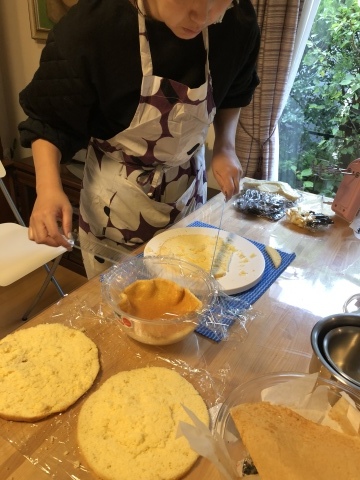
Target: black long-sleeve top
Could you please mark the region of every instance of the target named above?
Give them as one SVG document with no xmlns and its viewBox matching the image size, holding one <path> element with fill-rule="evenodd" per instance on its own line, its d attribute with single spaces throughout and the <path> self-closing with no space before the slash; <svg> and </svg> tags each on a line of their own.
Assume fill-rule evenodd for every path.
<svg viewBox="0 0 360 480">
<path fill-rule="evenodd" d="M 80 0 L 60 21 L 49 34 L 47 42 L 42 52 L 39 67 L 32 80 L 20 94 L 20 103 L 28 118 L 19 124 L 20 140 L 23 147 L 30 147 L 32 142 L 40 137 L 59 147 L 63 161 L 70 159 L 79 150 L 86 147 L 91 137 L 109 139 L 129 126 L 139 102 L 142 75 L 140 57 L 137 11 L 128 0 Z M 241 0 L 239 5 L 227 11 L 222 22 L 209 26 L 209 58 L 215 103 L 218 109 L 243 107 L 250 103 L 254 90 L 259 82 L 256 70 L 256 63 L 259 47 L 259 30 L 255 13 L 250 0 Z M 206 55 L 202 35 L 190 40 L 179 39 L 162 21 L 146 20 L 154 71 L 154 75 L 173 79 L 195 89 L 204 82 L 205 63 Z"/>
</svg>

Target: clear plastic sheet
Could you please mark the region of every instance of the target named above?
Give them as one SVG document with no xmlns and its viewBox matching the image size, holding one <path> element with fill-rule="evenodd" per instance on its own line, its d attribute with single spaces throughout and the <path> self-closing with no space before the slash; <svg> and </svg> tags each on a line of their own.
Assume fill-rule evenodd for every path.
<svg viewBox="0 0 360 480">
<path fill-rule="evenodd" d="M 78 298 L 74 297 L 61 300 L 50 309 L 48 323 L 58 322 L 82 331 L 95 342 L 99 350 L 101 368 L 98 376 L 90 390 L 66 411 L 35 423 L 15 422 L 0 419 L 0 434 L 34 465 L 53 478 L 60 479 L 84 480 L 93 479 L 94 476 L 84 463 L 76 441 L 76 429 L 77 417 L 84 400 L 108 378 L 121 371 L 148 366 L 161 366 L 175 370 L 190 382 L 200 393 L 210 410 L 224 402 L 223 393 L 231 372 L 230 366 L 224 364 L 218 372 L 209 373 L 207 365 L 199 345 L 199 335 L 194 333 L 180 342 L 165 346 L 155 346 L 142 344 L 131 339 L 119 328 L 114 312 L 102 301 L 96 312 Z M 241 342 L 246 336 L 247 314 L 241 305 L 242 314 L 238 309 L 232 310 L 233 322 L 231 332 L 226 325 L 226 339 L 234 335 Z M 210 320 L 218 330 L 224 327 L 221 318 L 225 308 L 224 298 L 219 298 L 218 308 Z M 249 321 L 254 315 L 249 306 Z M 62 305 L 66 301 L 66 315 Z"/>
<path fill-rule="evenodd" d="M 233 204 L 236 209 L 244 213 L 266 218 L 272 221 L 278 221 L 284 216 L 287 209 L 293 207 L 294 203 L 280 194 L 264 192 L 262 192 L 256 189 L 246 189 L 236 198 Z"/>
</svg>

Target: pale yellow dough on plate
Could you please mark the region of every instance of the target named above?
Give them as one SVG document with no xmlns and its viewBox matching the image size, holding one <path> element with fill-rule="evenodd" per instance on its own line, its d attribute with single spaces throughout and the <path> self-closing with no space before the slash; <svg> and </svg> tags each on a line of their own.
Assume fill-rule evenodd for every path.
<svg viewBox="0 0 360 480">
<path fill-rule="evenodd" d="M 236 248 L 227 241 L 219 237 L 200 234 L 192 235 L 180 235 L 166 240 L 161 246 L 158 253 L 165 256 L 170 255 L 174 255 L 178 258 L 198 266 L 209 273 L 211 268 L 215 278 L 220 278 L 227 274 L 232 256 L 236 251 Z M 214 258 L 214 264 L 212 266 L 213 256 Z M 216 246 L 216 253 L 214 257 L 215 248 Z"/>
</svg>

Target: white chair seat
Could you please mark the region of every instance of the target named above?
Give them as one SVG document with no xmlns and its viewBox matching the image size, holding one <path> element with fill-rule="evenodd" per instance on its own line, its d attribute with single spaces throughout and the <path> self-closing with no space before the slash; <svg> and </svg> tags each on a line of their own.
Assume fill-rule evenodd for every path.
<svg viewBox="0 0 360 480">
<path fill-rule="evenodd" d="M 25 276 L 40 267 L 43 266 L 47 273 L 46 277 L 38 293 L 25 313 L 22 318 L 26 320 L 35 306 L 42 296 L 51 281 L 62 298 L 66 295 L 57 281 L 54 274 L 61 260 L 63 253 L 67 250 L 63 247 L 51 247 L 46 245 L 38 244 L 28 239 L 28 229 L 20 213 L 3 180 L 6 175 L 6 171 L 0 158 L 0 188 L 18 223 L 4 223 L 0 224 L 0 286 L 7 286 Z M 52 261 L 51 267 L 47 264 Z"/>
<path fill-rule="evenodd" d="M 36 243 L 28 239 L 28 228 L 14 223 L 4 223 L 0 225 L 0 286 L 7 286 L 63 254 L 67 250 L 63 247 L 53 247 Z"/>
</svg>

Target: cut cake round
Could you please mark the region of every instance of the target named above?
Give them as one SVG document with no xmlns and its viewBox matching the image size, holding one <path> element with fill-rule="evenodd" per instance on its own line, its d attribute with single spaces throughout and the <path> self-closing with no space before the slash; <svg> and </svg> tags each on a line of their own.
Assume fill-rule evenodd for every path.
<svg viewBox="0 0 360 480">
<path fill-rule="evenodd" d="M 10 420 L 31 422 L 42 419 L 54 413 L 61 412 L 65 410 L 79 399 L 92 385 L 100 368 L 97 348 L 93 341 L 80 331 L 61 324 L 42 324 L 17 331 L 7 336 L 0 341 L 0 417 Z"/>
<path fill-rule="evenodd" d="M 262 480 L 358 480 L 360 476 L 360 437 L 338 432 L 327 426 L 317 424 L 286 407 L 265 402 L 239 404 L 232 408 L 230 412 L 242 440 L 254 463 Z"/>
<path fill-rule="evenodd" d="M 200 395 L 192 385 L 177 372 L 161 367 L 147 367 L 118 373 L 110 378 L 84 402 L 78 417 L 77 436 L 79 446 L 90 468 L 103 480 L 173 480 L 181 478 L 192 466 L 198 457 L 197 453 L 192 449 L 184 436 L 177 437 L 178 426 L 180 421 L 192 423 L 182 406 L 184 405 L 194 412 L 203 423 L 209 425 L 209 417 L 207 407 Z"/>
</svg>

